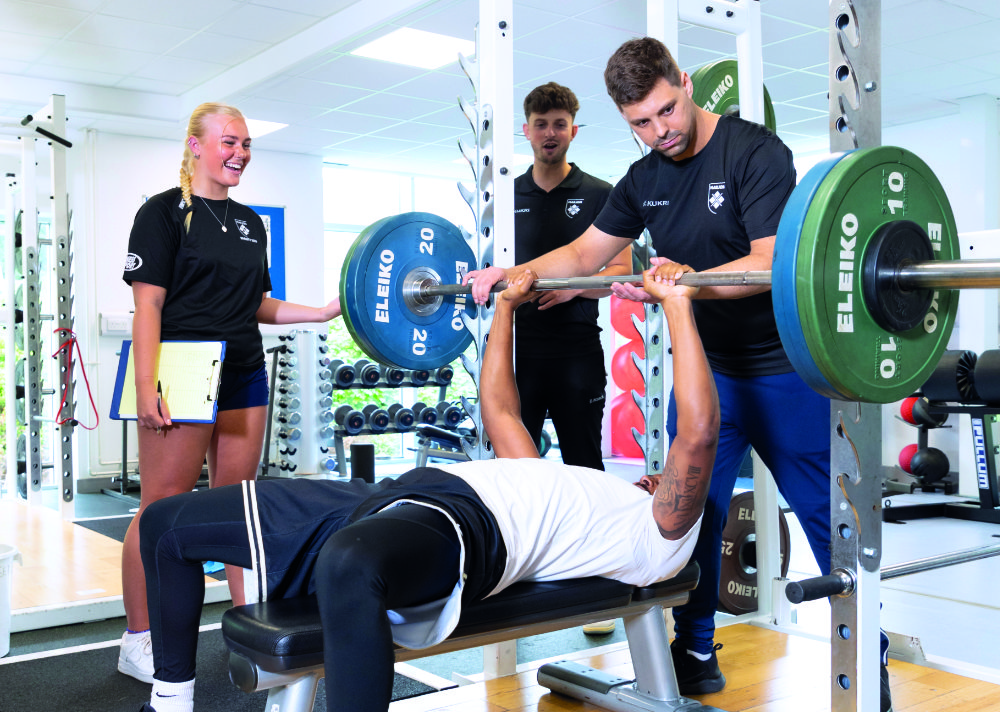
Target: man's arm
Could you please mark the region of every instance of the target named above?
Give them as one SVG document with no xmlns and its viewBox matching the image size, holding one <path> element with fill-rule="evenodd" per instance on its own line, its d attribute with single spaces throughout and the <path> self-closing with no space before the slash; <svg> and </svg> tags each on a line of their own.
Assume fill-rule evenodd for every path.
<svg viewBox="0 0 1000 712">
<path fill-rule="evenodd" d="M 715 385 L 694 319 L 691 301 L 698 288 L 675 286 L 673 281 L 689 268 L 670 262 L 644 272 L 644 289 L 661 302 L 668 325 L 673 358 L 673 378 L 677 415 L 677 433 L 668 451 L 665 468 L 653 493 L 653 516 L 663 537 L 670 540 L 680 539 L 688 532 L 702 514 L 707 496 L 718 441 L 720 414 Z"/>
<path fill-rule="evenodd" d="M 493 285 L 502 280 L 509 282 L 524 270 L 531 270 L 539 278 L 591 276 L 607 265 L 618 255 L 631 245 L 632 239 L 612 236 L 591 225 L 582 235 L 569 244 L 545 254 L 527 263 L 504 269 L 493 267 L 468 273 L 463 283 L 473 278 L 472 294 L 474 301 L 481 306 L 487 302 Z M 624 274 L 632 272 L 630 265 Z"/>
<path fill-rule="evenodd" d="M 538 458 L 539 454 L 535 444 L 521 421 L 519 397 L 514 376 L 513 359 L 513 317 L 517 306 L 538 296 L 529 290 L 536 276 L 531 272 L 525 270 L 511 280 L 507 289 L 498 295 L 492 325 L 489 333 L 481 370 L 480 395 L 480 404 L 483 426 L 489 438 L 496 456 L 500 458 Z"/>
</svg>

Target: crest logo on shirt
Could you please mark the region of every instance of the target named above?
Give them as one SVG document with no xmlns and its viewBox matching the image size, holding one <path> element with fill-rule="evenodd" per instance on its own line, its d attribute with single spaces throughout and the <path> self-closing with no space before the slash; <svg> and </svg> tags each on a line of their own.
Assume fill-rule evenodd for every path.
<svg viewBox="0 0 1000 712">
<path fill-rule="evenodd" d="M 128 272 L 137 270 L 142 266 L 143 262 L 140 256 L 134 253 L 128 253 L 125 262 L 124 271 Z"/>
<path fill-rule="evenodd" d="M 248 236 L 250 232 L 247 226 L 247 221 L 243 220 L 236 219 L 235 222 L 239 231 L 244 237 Z"/>
<path fill-rule="evenodd" d="M 718 209 L 722 206 L 725 201 L 724 190 L 725 192 L 725 182 L 709 183 L 708 196 L 708 208 L 712 214 L 717 214 Z"/>
<path fill-rule="evenodd" d="M 582 205 L 585 199 L 567 199 L 565 207 L 565 214 L 570 218 L 574 218 L 582 209 Z"/>
</svg>

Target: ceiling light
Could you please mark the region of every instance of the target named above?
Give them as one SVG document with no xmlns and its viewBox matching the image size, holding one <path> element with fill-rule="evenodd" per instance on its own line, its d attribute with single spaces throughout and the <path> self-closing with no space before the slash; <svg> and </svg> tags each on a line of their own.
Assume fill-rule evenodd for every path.
<svg viewBox="0 0 1000 712">
<path fill-rule="evenodd" d="M 475 52 L 475 42 L 409 28 L 400 28 L 351 52 L 355 55 L 427 69 L 436 69 L 457 61 L 458 53 L 471 57 Z"/>
<path fill-rule="evenodd" d="M 250 137 L 256 139 L 284 128 L 289 124 L 251 119 L 245 119 Z"/>
</svg>

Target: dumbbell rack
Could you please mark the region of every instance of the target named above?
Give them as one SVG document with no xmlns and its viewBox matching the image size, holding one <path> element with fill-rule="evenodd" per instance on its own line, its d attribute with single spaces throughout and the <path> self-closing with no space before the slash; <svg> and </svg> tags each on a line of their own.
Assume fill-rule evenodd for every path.
<svg viewBox="0 0 1000 712">
<path fill-rule="evenodd" d="M 298 475 L 337 473 L 347 477 L 344 436 L 412 433 L 413 427 L 399 427 L 390 421 L 385 428 L 373 428 L 366 414 L 334 402 L 334 391 L 359 390 L 377 390 L 393 388 L 439 386 L 439 402 L 445 402 L 453 371 L 449 365 L 432 372 L 405 371 L 366 361 L 352 364 L 327 356 L 326 335 L 309 330 L 295 330 L 279 337 L 280 345 L 267 350 L 272 357 L 269 401 L 262 469 L 262 474 L 268 475 L 273 464 L 282 472 Z M 269 460 L 273 433 L 277 435 L 279 457 L 276 465 Z M 348 429 L 347 422 L 363 422 Z M 434 410 L 436 423 L 437 408 L 428 406 Z"/>
</svg>

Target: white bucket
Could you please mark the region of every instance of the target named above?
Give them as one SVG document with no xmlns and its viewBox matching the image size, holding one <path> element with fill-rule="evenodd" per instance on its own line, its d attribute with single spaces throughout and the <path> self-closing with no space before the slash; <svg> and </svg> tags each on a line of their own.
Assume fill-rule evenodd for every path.
<svg viewBox="0 0 1000 712">
<path fill-rule="evenodd" d="M 21 555 L 14 546 L 0 544 L 0 657 L 6 656 L 10 649 L 11 613 L 11 600 L 13 565 L 14 561 L 22 562 Z"/>
</svg>

